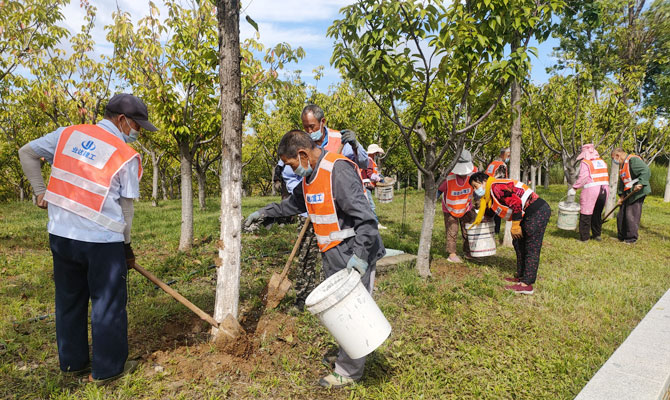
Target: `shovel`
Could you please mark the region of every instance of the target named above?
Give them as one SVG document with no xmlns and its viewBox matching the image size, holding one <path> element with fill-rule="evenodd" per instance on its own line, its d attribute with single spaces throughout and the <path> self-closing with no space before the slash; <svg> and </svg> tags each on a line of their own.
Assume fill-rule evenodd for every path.
<svg viewBox="0 0 670 400">
<path fill-rule="evenodd" d="M 639 191 L 640 189 L 641 188 L 637 188 L 632 191 L 621 200 L 621 204 L 618 204 L 603 217 L 602 220 L 603 222 L 607 222 L 610 215 L 622 204 L 630 197 L 635 193 Z"/>
<path fill-rule="evenodd" d="M 263 299 L 267 308 L 272 309 L 276 307 L 286 295 L 292 284 L 290 280 L 286 277 L 293 260 L 298 250 L 311 221 L 308 216 L 301 230 L 288 259 L 281 273 L 273 273 L 266 289 L 266 294 Z"/>
</svg>

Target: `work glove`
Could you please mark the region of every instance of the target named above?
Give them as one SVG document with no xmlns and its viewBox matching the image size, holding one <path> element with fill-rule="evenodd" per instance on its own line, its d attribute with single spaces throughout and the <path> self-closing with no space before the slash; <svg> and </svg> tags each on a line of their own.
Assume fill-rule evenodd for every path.
<svg viewBox="0 0 670 400">
<path fill-rule="evenodd" d="M 575 196 L 576 194 L 576 190 L 574 188 L 570 188 L 567 193 L 568 196 Z"/>
<path fill-rule="evenodd" d="M 355 268 L 361 275 L 365 274 L 366 271 L 368 267 L 368 263 L 360 258 L 354 254 L 349 260 L 346 267 L 349 271 L 350 269 Z"/>
<path fill-rule="evenodd" d="M 244 227 L 248 228 L 253 224 L 256 222 L 262 221 L 264 218 L 260 211 L 255 211 L 247 217 L 244 223 Z"/>
<path fill-rule="evenodd" d="M 512 221 L 512 223 L 511 234 L 514 239 L 521 239 L 523 236 L 522 229 L 520 225 L 521 221 L 519 220 L 517 221 Z"/>
<path fill-rule="evenodd" d="M 135 256 L 132 248 L 130 243 L 124 243 L 124 248 L 125 256 L 127 267 L 128 269 L 132 269 L 134 266 L 135 260 Z"/>
<path fill-rule="evenodd" d="M 370 175 L 370 180 L 373 182 L 378 182 L 382 181 L 382 179 L 379 174 L 375 173 L 374 173 Z"/>
<path fill-rule="evenodd" d="M 347 144 L 348 142 L 355 150 L 357 147 L 357 135 L 354 131 L 347 129 L 341 131 L 341 140 L 343 144 Z"/>
</svg>

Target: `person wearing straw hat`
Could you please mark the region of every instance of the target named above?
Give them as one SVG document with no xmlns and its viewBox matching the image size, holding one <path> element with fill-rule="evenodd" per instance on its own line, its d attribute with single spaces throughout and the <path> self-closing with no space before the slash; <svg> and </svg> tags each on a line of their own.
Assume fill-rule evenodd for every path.
<svg viewBox="0 0 670 400">
<path fill-rule="evenodd" d="M 106 105 L 104 117 L 97 125 L 83 124 L 60 128 L 23 146 L 19 151 L 22 168 L 29 180 L 37 197 L 37 207 L 48 208 L 48 221 L 49 242 L 53 258 L 53 277 L 55 284 L 56 337 L 60 368 L 64 374 L 72 376 L 89 376 L 85 380 L 101 385 L 131 372 L 139 363 L 135 360 L 128 360 L 127 315 L 127 272 L 134 264 L 134 255 L 130 243 L 130 234 L 133 216 L 133 199 L 140 197 L 139 184 L 142 173 L 140 155 L 127 144 L 137 140 L 141 129 L 156 131 L 156 127 L 148 121 L 148 109 L 138 97 L 123 93 L 112 96 Z M 40 169 L 41 156 L 52 165 L 49 183 L 45 187 Z M 91 326 L 92 358 L 89 357 L 88 330 L 88 310 L 89 298 L 91 302 Z"/>
<path fill-rule="evenodd" d="M 470 177 L 469 181 L 475 192 L 476 196 L 481 197 L 479 210 L 473 225 L 479 224 L 486 213 L 494 213 L 504 219 L 512 222 L 511 232 L 517 259 L 517 271 L 514 277 L 503 278 L 506 281 L 512 283 L 504 288 L 519 294 L 534 294 L 533 285 L 536 281 L 544 233 L 551 214 L 551 209 L 547 203 L 522 182 L 510 179 L 497 179 L 489 176 L 483 172 L 477 172 Z"/>
<path fill-rule="evenodd" d="M 368 158 L 368 167 L 364 169 L 361 169 L 361 176 L 367 192 L 370 206 L 376 218 L 378 225 L 378 229 L 388 229 L 379 223 L 378 215 L 376 213 L 376 205 L 375 207 L 373 192 L 378 182 L 383 182 L 383 178 L 380 173 L 375 159 L 376 159 L 379 154 L 384 154 L 384 150 L 376 144 L 369 145 L 367 150 Z"/>
<path fill-rule="evenodd" d="M 602 213 L 609 194 L 609 183 L 608 166 L 600 157 L 593 144 L 585 144 L 576 160 L 581 160 L 580 171 L 577 179 L 568 192 L 568 196 L 574 196 L 577 189 L 582 189 L 580 196 L 580 210 L 579 229 L 580 241 L 587 241 L 591 239 L 601 241 Z"/>
<path fill-rule="evenodd" d="M 244 222 L 247 226 L 265 218 L 283 217 L 308 212 L 312 223 L 321 255 L 326 279 L 344 268 L 357 270 L 361 275 L 361 282 L 371 293 L 374 283 L 376 262 L 386 253 L 373 213 L 369 206 L 365 191 L 357 165 L 345 156 L 322 149 L 303 131 L 294 130 L 285 134 L 280 141 L 277 152 L 285 164 L 291 166 L 295 173 L 303 177 L 302 183 L 294 188 L 290 196 L 279 203 L 272 203 L 250 214 Z M 353 384 L 362 377 L 366 358 L 351 359 L 341 348 L 335 360 L 333 372 L 320 379 L 319 384 L 327 388 L 333 387 L 338 388 Z M 328 364 L 330 360 L 324 357 L 323 364 Z"/>
<path fill-rule="evenodd" d="M 470 221 L 474 218 L 474 214 L 472 210 L 472 200 L 473 190 L 469 183 L 469 177 L 476 169 L 473 164 L 471 153 L 464 149 L 461 153 L 457 162 L 451 172 L 438 188 L 438 198 L 442 194 L 442 206 L 444 218 L 446 238 L 446 250 L 449 255 L 447 261 L 453 263 L 461 263 L 462 261 L 456 253 L 456 245 L 459 228 L 463 239 L 463 250 L 465 258 L 471 258 L 469 244 L 466 236 L 465 223 Z"/>
</svg>

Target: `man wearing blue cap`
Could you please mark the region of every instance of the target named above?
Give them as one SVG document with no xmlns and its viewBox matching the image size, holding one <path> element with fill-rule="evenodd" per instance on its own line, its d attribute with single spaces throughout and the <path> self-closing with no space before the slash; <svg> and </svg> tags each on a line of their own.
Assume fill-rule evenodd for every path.
<svg viewBox="0 0 670 400">
<path fill-rule="evenodd" d="M 140 130 L 156 131 L 156 127 L 148 121 L 147 107 L 140 99 L 129 94 L 117 94 L 110 99 L 105 110 L 104 119 L 96 125 L 84 124 L 60 128 L 23 146 L 19 151 L 23 171 L 29 180 L 37 199 L 37 206 L 48 210 L 48 231 L 54 266 L 56 328 L 60 367 L 64 374 L 75 376 L 90 374 L 88 380 L 102 385 L 136 369 L 137 361 L 128 361 L 127 316 L 126 309 L 128 268 L 134 265 L 134 256 L 130 243 L 130 233 L 133 215 L 133 199 L 139 197 L 139 183 L 142 173 L 140 155 L 128 144 L 138 139 Z M 51 176 L 46 187 L 41 175 L 41 157 L 52 165 Z M 92 359 L 89 356 L 87 326 L 89 298 L 91 302 Z"/>
</svg>

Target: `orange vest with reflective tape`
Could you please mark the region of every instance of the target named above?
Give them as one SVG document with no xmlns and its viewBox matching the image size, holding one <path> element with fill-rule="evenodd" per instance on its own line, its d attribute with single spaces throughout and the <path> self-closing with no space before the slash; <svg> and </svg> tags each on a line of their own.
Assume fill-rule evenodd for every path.
<svg viewBox="0 0 670 400">
<path fill-rule="evenodd" d="M 609 185 L 609 178 L 608 174 L 607 165 L 602 159 L 598 158 L 593 160 L 582 160 L 588 167 L 590 176 L 593 182 L 584 185 L 584 188 L 595 186 L 600 186 Z"/>
<path fill-rule="evenodd" d="M 372 157 L 368 157 L 368 165 L 369 169 L 372 169 L 372 174 L 379 174 L 377 165 L 373 159 Z M 364 170 L 361 170 L 361 176 L 363 179 L 363 183 L 372 187 L 376 187 L 376 182 L 374 182 L 369 178 L 371 177 L 365 178 L 363 178 L 362 171 Z"/>
<path fill-rule="evenodd" d="M 496 172 L 501 166 L 505 165 L 506 164 L 502 161 L 495 160 L 490 163 L 485 171 L 486 174 L 491 177 L 494 177 Z"/>
<path fill-rule="evenodd" d="M 620 177 L 624 185 L 624 190 L 630 190 L 634 185 L 631 173 L 630 174 L 629 160 L 634 157 L 642 159 L 638 156 L 633 154 L 629 154 L 626 158 L 624 162 L 620 171 Z"/>
<path fill-rule="evenodd" d="M 464 181 L 461 186 L 458 182 L 458 175 L 450 173 L 446 179 L 447 183 L 446 192 L 443 194 L 442 199 L 443 209 L 448 210 L 451 215 L 457 218 L 463 217 L 470 207 L 470 198 L 473 191 L 468 178 L 464 176 Z"/>
<path fill-rule="evenodd" d="M 334 153 L 338 153 L 339 148 L 341 144 L 341 135 L 340 131 L 329 129 L 327 131 L 328 138 L 328 142 L 324 149 L 329 152 Z"/>
<path fill-rule="evenodd" d="M 506 220 L 510 220 L 513 213 L 511 208 L 505 205 L 498 201 L 493 192 L 493 185 L 501 183 L 504 184 L 513 183 L 515 187 L 524 189 L 524 193 L 521 198 L 522 204 L 522 214 L 523 216 L 526 204 L 528 200 L 531 196 L 533 192 L 529 187 L 522 182 L 511 179 L 495 179 L 491 187 L 491 201 L 492 199 L 491 209 L 500 217 Z"/>
<path fill-rule="evenodd" d="M 109 192 L 112 179 L 122 167 L 135 158 L 140 159 L 138 172 L 140 179 L 142 174 L 140 155 L 120 138 L 98 126 L 84 124 L 66 127 L 61 134 L 54 155 L 51 173 L 44 200 L 97 223 L 115 232 L 124 232 L 125 222 L 116 221 L 101 213 L 104 202 Z"/>
<path fill-rule="evenodd" d="M 346 157 L 336 153 L 327 152 L 320 162 L 313 181 L 308 184 L 306 178 L 302 180 L 304 198 L 306 207 L 312 223 L 318 246 L 322 253 L 340 244 L 344 239 L 354 236 L 355 232 L 353 228 L 342 229 L 340 226 L 335 204 L 335 200 L 332 191 L 332 173 L 335 162 L 348 162 L 358 168 L 353 162 Z"/>
</svg>

